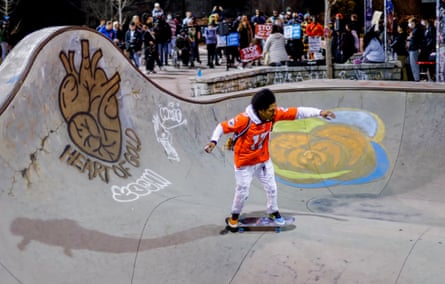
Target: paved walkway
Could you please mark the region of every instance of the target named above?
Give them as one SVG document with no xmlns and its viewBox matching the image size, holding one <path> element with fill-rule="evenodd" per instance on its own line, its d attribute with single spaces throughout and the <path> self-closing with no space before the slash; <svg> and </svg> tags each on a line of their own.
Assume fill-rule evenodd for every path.
<svg viewBox="0 0 445 284">
<path fill-rule="evenodd" d="M 180 66 L 179 68 L 173 67 L 169 58 L 169 66 L 163 66 L 160 70 L 157 64 L 155 68 L 156 74 L 146 74 L 144 65 L 139 69 L 149 78 L 170 92 L 186 97 L 191 97 L 193 93 L 191 87 L 190 78 L 197 76 L 198 69 L 201 69 L 203 75 L 220 73 L 223 74 L 233 72 L 237 70 L 239 71 L 241 64 L 237 63 L 235 68 L 227 68 L 225 57 L 223 56 L 221 60 L 221 64 L 219 66 L 215 65 L 213 69 L 207 66 L 207 51 L 205 45 L 200 45 L 200 57 L 201 63 L 195 62 L 195 67 Z M 250 65 L 249 64 L 246 68 L 256 68 Z"/>
</svg>

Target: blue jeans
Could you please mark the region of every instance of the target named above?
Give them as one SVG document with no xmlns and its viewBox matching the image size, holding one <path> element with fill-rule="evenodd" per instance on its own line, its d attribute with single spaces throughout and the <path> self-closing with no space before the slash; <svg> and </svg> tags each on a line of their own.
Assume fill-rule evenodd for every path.
<svg viewBox="0 0 445 284">
<path fill-rule="evenodd" d="M 409 50 L 409 61 L 414 81 L 420 81 L 420 72 L 419 65 L 416 63 L 418 60 L 419 51 L 418 50 L 414 50 L 414 51 Z"/>
<path fill-rule="evenodd" d="M 130 52 L 130 59 L 132 59 L 135 65 L 135 66 L 139 68 L 140 64 L 140 56 L 139 52 L 132 50 Z"/>
<path fill-rule="evenodd" d="M 160 59 L 161 64 L 166 65 L 168 64 L 168 60 L 169 44 L 170 43 L 167 42 L 163 43 L 158 43 L 158 52 Z"/>
</svg>

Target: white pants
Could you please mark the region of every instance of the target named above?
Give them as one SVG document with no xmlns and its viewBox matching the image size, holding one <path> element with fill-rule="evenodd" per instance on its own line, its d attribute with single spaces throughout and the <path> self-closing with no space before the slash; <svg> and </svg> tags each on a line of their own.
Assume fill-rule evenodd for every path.
<svg viewBox="0 0 445 284">
<path fill-rule="evenodd" d="M 266 212 L 269 214 L 279 210 L 277 203 L 277 186 L 272 162 L 269 158 L 269 161 L 251 166 L 246 166 L 239 169 L 235 168 L 235 174 L 236 184 L 235 193 L 232 206 L 232 214 L 240 214 L 243 208 L 245 202 L 249 194 L 249 190 L 253 177 L 257 177 L 262 184 L 266 193 Z"/>
</svg>

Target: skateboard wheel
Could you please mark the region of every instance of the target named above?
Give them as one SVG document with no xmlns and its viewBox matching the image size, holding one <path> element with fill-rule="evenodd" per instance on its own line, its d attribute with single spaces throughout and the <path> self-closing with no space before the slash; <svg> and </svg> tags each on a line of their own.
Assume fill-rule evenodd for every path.
<svg viewBox="0 0 445 284">
<path fill-rule="evenodd" d="M 281 231 L 281 227 L 276 227 L 275 230 L 276 233 L 280 233 Z"/>
<path fill-rule="evenodd" d="M 238 232 L 243 233 L 245 231 L 244 228 L 240 228 L 242 227 L 238 228 Z"/>
</svg>

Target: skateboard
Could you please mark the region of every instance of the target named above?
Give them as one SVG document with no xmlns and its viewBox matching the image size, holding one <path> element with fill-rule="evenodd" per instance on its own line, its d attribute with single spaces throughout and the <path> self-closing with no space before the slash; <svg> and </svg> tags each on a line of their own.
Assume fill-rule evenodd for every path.
<svg viewBox="0 0 445 284">
<path fill-rule="evenodd" d="M 295 221 L 295 217 L 291 216 L 286 216 L 285 215 L 281 216 L 285 219 L 285 224 L 281 225 L 276 224 L 273 220 L 268 217 L 248 217 L 240 218 L 239 222 L 239 226 L 236 228 L 232 228 L 227 225 L 225 229 L 234 232 L 238 232 L 242 233 L 246 231 L 252 231 L 269 230 L 267 229 L 273 230 L 277 233 L 281 232 L 283 228 L 284 230 L 292 226 Z M 228 224 L 228 218 L 225 219 L 226 224 Z"/>
</svg>

